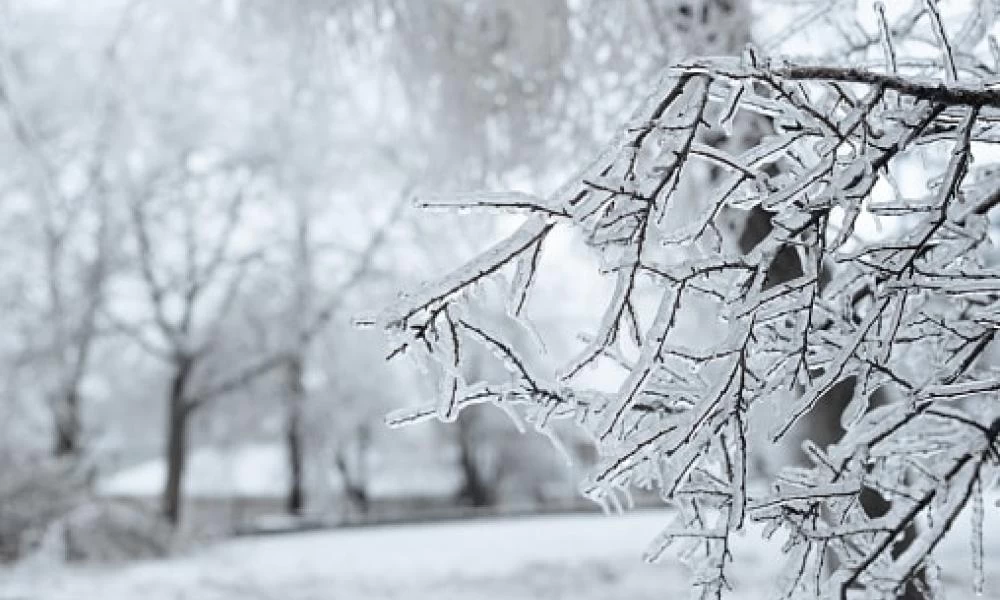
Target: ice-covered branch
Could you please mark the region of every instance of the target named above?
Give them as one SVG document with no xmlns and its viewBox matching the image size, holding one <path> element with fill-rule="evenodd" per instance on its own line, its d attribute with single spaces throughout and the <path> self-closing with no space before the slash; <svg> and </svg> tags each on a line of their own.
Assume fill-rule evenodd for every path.
<svg viewBox="0 0 1000 600">
<path fill-rule="evenodd" d="M 635 489 L 651 489 L 677 509 L 677 520 L 652 544 L 651 558 L 672 544 L 699 566 L 695 582 L 709 598 L 725 590 L 730 535 L 753 519 L 788 533 L 789 575 L 782 585 L 786 598 L 859 588 L 894 594 L 926 565 L 947 526 L 980 489 L 983 470 L 995 452 L 999 410 L 976 401 L 996 392 L 995 372 L 983 364 L 998 325 L 999 277 L 988 232 L 997 198 L 994 166 L 976 144 L 998 142 L 1000 88 L 965 71 L 932 1 L 902 24 L 890 25 L 881 9 L 877 13 L 886 68 L 764 60 L 751 50 L 740 59 L 701 59 L 672 67 L 654 93 L 598 158 L 548 200 L 513 194 L 480 194 L 425 205 L 517 210 L 531 215 L 519 229 L 451 275 L 404 298 L 383 320 L 399 348 L 443 380 L 447 420 L 466 405 L 487 401 L 541 424 L 552 415 L 573 419 L 596 443 L 600 457 L 585 485 L 585 494 L 609 509 L 627 506 Z M 524 319 L 525 297 L 538 278 L 544 239 L 556 228 L 569 228 L 588 244 L 613 292 L 575 357 L 555 373 L 536 373 L 528 346 L 504 341 L 480 320 L 482 284 L 514 271 L 512 322 Z M 838 394 L 846 395 L 842 438 L 826 446 L 806 444 L 811 466 L 788 467 L 764 491 L 749 484 L 748 466 L 759 451 L 763 426 L 778 440 Z M 512 375 L 513 382 L 462 382 L 460 375 L 469 343 L 487 346 Z M 923 70 L 904 60 L 902 39 L 925 15 L 936 29 L 941 59 Z M 614 393 L 597 393 L 578 382 L 583 367 L 606 361 L 626 371 Z M 764 215 L 770 226 L 739 253 L 731 223 L 751 211 Z M 901 536 L 927 517 L 935 521 L 898 557 L 889 551 Z M 868 492 L 880 495 L 889 507 L 883 515 L 869 514 L 861 500 Z M 896 183 L 902 178 L 920 179 L 922 192 L 905 196 Z M 397 424 L 432 417 L 431 407 L 397 415 Z"/>
</svg>

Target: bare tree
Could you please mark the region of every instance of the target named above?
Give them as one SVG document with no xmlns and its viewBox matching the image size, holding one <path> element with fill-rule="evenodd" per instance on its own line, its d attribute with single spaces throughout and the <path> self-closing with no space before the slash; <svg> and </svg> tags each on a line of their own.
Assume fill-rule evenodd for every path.
<svg viewBox="0 0 1000 600">
<path fill-rule="evenodd" d="M 26 164 L 26 188 L 40 200 L 36 204 L 41 229 L 40 248 L 43 255 L 45 302 L 38 319 L 39 335 L 24 362 L 38 365 L 52 383 L 46 394 L 53 420 L 53 453 L 60 457 L 79 457 L 83 449 L 82 408 L 82 385 L 91 366 L 91 358 L 99 335 L 98 316 L 106 301 L 105 287 L 112 261 L 111 237 L 115 226 L 109 168 L 114 151 L 116 92 L 108 82 L 114 75 L 121 41 L 128 31 L 131 15 L 130 6 L 126 6 L 108 40 L 94 49 L 94 57 L 70 57 L 68 51 L 58 57 L 77 67 L 95 57 L 98 76 L 92 80 L 76 80 L 97 96 L 94 127 L 83 127 L 76 123 L 42 133 L 25 110 L 25 96 L 36 94 L 41 82 L 32 80 L 14 59 L 27 50 L 8 46 L 0 49 L 0 105 L 5 111 L 11 134 Z M 56 103 L 41 110 L 31 108 L 44 119 L 59 122 L 64 116 L 58 113 L 70 110 L 86 111 L 89 107 Z M 83 173 L 84 183 L 70 191 L 61 180 L 73 167 Z M 68 165 L 61 164 L 58 157 L 66 154 L 66 139 L 83 139 L 72 145 Z"/>
<path fill-rule="evenodd" d="M 303 424 L 308 389 L 302 377 L 309 366 L 311 344 L 337 316 L 346 317 L 341 311 L 360 290 L 371 274 L 375 257 L 384 244 L 390 229 L 399 217 L 403 203 L 398 201 L 384 224 L 374 227 L 366 245 L 352 259 L 346 276 L 333 290 L 321 290 L 316 281 L 314 271 L 318 244 L 311 232 L 310 222 L 314 216 L 300 203 L 296 204 L 295 257 L 293 271 L 295 277 L 294 294 L 290 311 L 295 333 L 284 364 L 284 375 L 287 388 L 285 414 L 285 436 L 290 476 L 290 485 L 286 506 L 290 513 L 299 514 L 305 505 L 303 477 L 305 462 Z M 338 452 L 336 462 L 349 491 L 363 489 L 360 485 L 351 485 L 353 470 L 348 468 L 347 461 L 342 452 Z M 360 437 L 367 438 L 363 430 Z M 354 496 L 365 498 L 356 492 Z"/>
<path fill-rule="evenodd" d="M 180 517 L 183 477 L 188 448 L 188 429 L 191 416 L 197 409 L 222 396 L 237 390 L 282 364 L 286 359 L 286 353 L 275 353 L 247 359 L 210 381 L 198 381 L 199 371 L 216 344 L 219 331 L 240 292 L 245 275 L 259 255 L 257 248 L 239 250 L 236 240 L 242 226 L 250 183 L 248 169 L 235 167 L 221 172 L 213 170 L 203 178 L 195 177 L 182 168 L 182 192 L 176 196 L 154 185 L 134 194 L 130 206 L 132 229 L 136 244 L 138 274 L 152 318 L 137 321 L 109 312 L 108 316 L 122 332 L 126 333 L 150 354 L 165 361 L 171 369 L 167 398 L 166 447 L 167 474 L 161 508 L 167 519 L 176 524 Z M 216 215 L 210 210 L 218 206 L 210 194 L 221 188 L 226 195 Z"/>
</svg>

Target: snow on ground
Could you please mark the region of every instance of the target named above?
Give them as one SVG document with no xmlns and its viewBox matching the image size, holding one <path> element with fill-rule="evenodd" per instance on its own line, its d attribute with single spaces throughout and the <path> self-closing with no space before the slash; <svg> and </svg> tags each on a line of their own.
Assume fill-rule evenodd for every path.
<svg viewBox="0 0 1000 600">
<path fill-rule="evenodd" d="M 259 443 L 222 448 L 206 447 L 195 449 L 189 458 L 184 475 L 184 488 L 186 497 L 227 499 L 246 498 L 283 498 L 287 493 L 289 477 L 285 447 L 281 444 Z M 372 498 L 388 498 L 420 496 L 435 497 L 453 497 L 462 485 L 461 475 L 450 463 L 413 460 L 415 455 L 411 452 L 388 457 L 376 455 L 369 491 Z M 97 491 L 101 495 L 120 498 L 157 498 L 162 491 L 162 484 L 166 477 L 166 462 L 161 458 L 154 458 L 112 474 L 98 481 Z M 329 492 L 339 491 L 339 481 L 327 482 Z"/>
<path fill-rule="evenodd" d="M 645 545 L 670 518 L 664 511 L 643 511 L 615 517 L 587 514 L 371 527 L 231 540 L 164 560 L 140 562 L 116 567 L 59 567 L 27 565 L 0 573 L 0 600 L 424 600 L 501 600 L 570 599 L 662 600 L 687 597 L 687 573 L 673 559 L 652 567 L 639 560 Z M 782 562 L 773 543 L 760 542 L 750 534 L 736 545 L 732 578 L 735 600 L 766 598 Z M 946 543 L 944 564 L 950 600 L 972 599 L 968 528 L 963 523 Z M 1000 520 L 990 504 L 986 550 L 987 584 L 1000 582 Z M 1000 589 L 988 590 L 987 597 L 1000 597 Z"/>
<path fill-rule="evenodd" d="M 281 497 L 288 487 L 284 451 L 280 444 L 253 444 L 226 450 L 208 447 L 196 449 L 189 458 L 184 477 L 184 491 L 190 497 L 240 498 L 245 497 Z M 152 459 L 116 473 L 98 482 L 98 494 L 119 497 L 156 497 L 162 490 L 163 482 L 166 478 L 166 462 L 161 459 Z"/>
</svg>

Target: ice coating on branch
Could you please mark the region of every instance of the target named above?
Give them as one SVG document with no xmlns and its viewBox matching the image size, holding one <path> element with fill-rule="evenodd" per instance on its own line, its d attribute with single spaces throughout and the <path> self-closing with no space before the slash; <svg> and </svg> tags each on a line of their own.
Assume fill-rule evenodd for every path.
<svg viewBox="0 0 1000 600">
<path fill-rule="evenodd" d="M 532 213 L 547 217 L 567 216 L 559 206 L 553 206 L 546 200 L 525 192 L 513 191 L 505 192 L 470 192 L 451 194 L 423 194 L 413 197 L 413 203 L 416 208 L 446 211 L 483 211 L 507 214 Z"/>
<path fill-rule="evenodd" d="M 698 59 L 672 67 L 613 141 L 547 200 L 515 194 L 475 194 L 425 205 L 513 210 L 530 213 L 519 229 L 450 275 L 405 297 L 379 320 L 391 330 L 400 353 L 414 354 L 441 383 L 443 404 L 395 414 L 393 424 L 452 417 L 471 402 L 491 402 L 540 436 L 573 428 L 596 446 L 598 459 L 580 488 L 606 511 L 622 510 L 636 493 L 652 493 L 674 509 L 675 520 L 654 540 L 646 556 L 653 561 L 670 548 L 691 566 L 699 597 L 715 597 L 725 591 L 730 537 L 756 521 L 783 540 L 789 563 L 778 592 L 788 598 L 853 595 L 891 596 L 916 576 L 929 589 L 938 589 L 932 557 L 939 540 L 967 506 L 976 531 L 981 527 L 981 478 L 1000 429 L 996 414 L 971 408 L 1000 391 L 996 369 L 989 364 L 1000 319 L 1000 273 L 990 235 L 990 211 L 997 207 L 995 159 L 975 148 L 1000 143 L 1000 95 L 968 50 L 991 29 L 965 19 L 956 35 L 938 11 L 944 3 L 917 1 L 913 10 L 893 18 L 880 8 L 865 52 L 850 64 L 773 60 L 750 48 L 742 58 Z M 567 228 L 588 246 L 597 273 L 613 289 L 594 320 L 564 332 L 565 340 L 584 340 L 565 365 L 541 368 L 535 335 L 517 335 L 531 323 L 531 290 L 559 269 L 538 270 L 554 228 Z M 779 465 L 764 486 L 750 474 L 768 440 L 785 438 L 833 404 L 833 438 L 819 443 L 786 442 L 802 448 L 800 463 Z M 509 376 L 477 387 L 463 380 L 469 348 L 484 348 Z M 589 389 L 588 378 L 610 364 L 622 376 L 604 391 Z M 889 506 L 883 514 L 870 516 L 860 501 L 873 493 Z M 931 41 L 933 51 L 910 57 L 911 46 Z M 973 535 L 972 555 L 978 572 L 983 548 Z M 977 8 L 976 19 L 995 18 L 997 10 Z M 908 548 L 894 548 L 904 534 L 914 537 Z M 490 307 L 503 303 L 501 325 Z M 484 284 L 507 280 L 500 293 Z"/>
<path fill-rule="evenodd" d="M 391 328 L 422 311 L 438 307 L 456 295 L 462 293 L 504 267 L 545 237 L 551 226 L 541 219 L 530 219 L 509 236 L 499 242 L 462 267 L 456 270 L 446 278 L 433 283 L 429 283 L 402 298 L 394 305 L 385 311 L 384 322 Z"/>
<path fill-rule="evenodd" d="M 367 313 L 355 314 L 351 319 L 351 326 L 360 329 L 370 329 L 375 328 L 378 324 L 378 315 Z"/>
<path fill-rule="evenodd" d="M 971 545 L 973 576 L 973 591 L 978 597 L 983 594 L 985 582 L 983 537 L 985 532 L 983 523 L 985 514 L 982 484 L 981 479 L 977 479 L 972 494 L 971 521 Z"/>
</svg>

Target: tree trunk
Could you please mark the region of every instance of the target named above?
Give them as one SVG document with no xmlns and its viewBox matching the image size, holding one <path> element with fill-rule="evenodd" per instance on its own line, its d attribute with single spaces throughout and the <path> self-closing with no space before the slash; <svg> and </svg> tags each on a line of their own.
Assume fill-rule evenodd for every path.
<svg viewBox="0 0 1000 600">
<path fill-rule="evenodd" d="M 68 364 L 63 363 L 63 374 L 59 376 L 65 379 L 57 397 L 54 409 L 55 440 L 54 453 L 57 458 L 77 457 L 82 453 L 81 384 L 86 375 L 95 340 L 98 311 L 103 301 L 103 289 L 105 264 L 103 245 L 99 245 L 101 253 L 93 264 L 88 280 L 91 291 L 91 298 L 80 327 L 79 337 L 72 362 Z M 101 230 L 104 230 L 106 218 L 102 218 Z"/>
<path fill-rule="evenodd" d="M 354 442 L 356 446 L 355 460 L 351 461 L 350 443 L 342 445 L 335 456 L 335 462 L 343 483 L 346 496 L 352 508 L 357 510 L 359 514 L 363 516 L 367 515 L 370 509 L 370 499 L 368 491 L 367 455 L 370 444 L 370 428 L 364 423 L 358 428 Z"/>
<path fill-rule="evenodd" d="M 168 400 L 168 407 L 166 441 L 167 475 L 162 497 L 161 512 L 171 525 L 176 526 L 180 523 L 181 515 L 182 486 L 187 457 L 187 431 L 189 423 L 190 410 L 185 397 L 186 385 L 194 363 L 193 358 L 185 356 L 177 360 Z"/>
<path fill-rule="evenodd" d="M 486 507 L 495 505 L 497 498 L 496 482 L 491 480 L 484 472 L 477 458 L 475 423 L 476 418 L 474 413 L 468 409 L 460 413 L 457 420 L 459 455 L 459 464 L 463 477 L 463 485 L 459 494 L 460 498 L 473 507 Z"/>
<path fill-rule="evenodd" d="M 58 397 L 55 409 L 55 433 L 54 454 L 58 458 L 78 457 L 81 447 L 81 427 L 79 406 L 80 402 L 79 393 L 75 386 L 66 390 Z"/>
<path fill-rule="evenodd" d="M 286 498 L 286 510 L 291 515 L 301 515 L 305 502 L 305 494 L 303 481 L 304 457 L 302 426 L 305 393 L 303 381 L 303 358 L 299 354 L 288 361 L 286 368 L 286 382 L 287 388 L 285 430 L 286 454 L 289 472 L 289 486 Z"/>
</svg>

